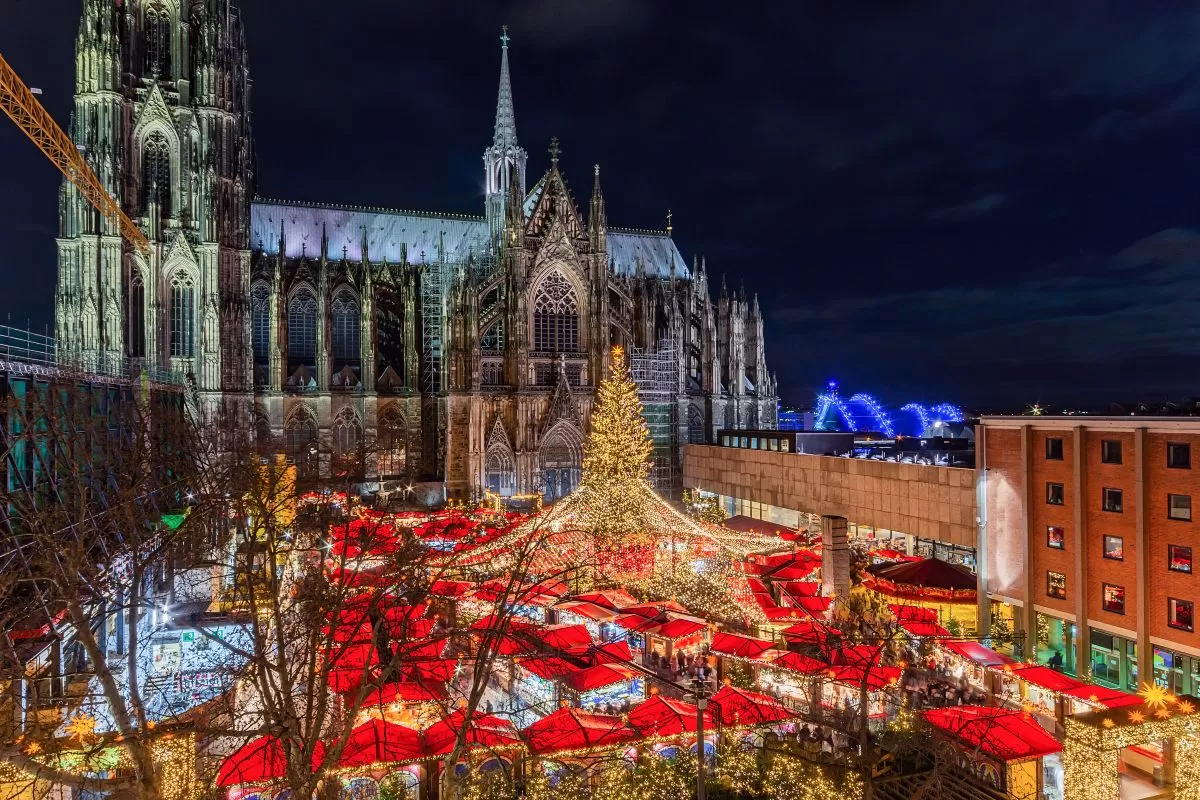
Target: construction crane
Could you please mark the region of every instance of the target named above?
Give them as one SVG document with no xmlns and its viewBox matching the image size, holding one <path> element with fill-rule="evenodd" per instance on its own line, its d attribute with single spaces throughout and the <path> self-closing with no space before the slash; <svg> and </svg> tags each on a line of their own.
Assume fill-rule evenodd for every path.
<svg viewBox="0 0 1200 800">
<path fill-rule="evenodd" d="M 116 225 L 124 239 L 144 254 L 149 255 L 151 251 L 150 243 L 144 234 L 124 212 L 115 198 L 110 195 L 88 165 L 73 142 L 36 98 L 34 94 L 0 53 L 0 107 L 101 214 Z"/>
</svg>

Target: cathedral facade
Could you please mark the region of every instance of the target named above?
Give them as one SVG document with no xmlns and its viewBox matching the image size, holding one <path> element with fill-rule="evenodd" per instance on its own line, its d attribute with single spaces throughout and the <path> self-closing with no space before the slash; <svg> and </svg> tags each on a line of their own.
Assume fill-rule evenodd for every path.
<svg viewBox="0 0 1200 800">
<path fill-rule="evenodd" d="M 567 188 L 553 140 L 547 170 L 527 188 L 527 154 L 518 142 L 506 35 L 502 36 L 499 90 L 491 145 L 484 150 L 485 205 L 481 216 L 277 201 L 256 198 L 248 73 L 241 19 L 231 0 L 86 0 L 77 45 L 77 85 L 71 135 L 95 172 L 153 243 L 149 257 L 135 250 L 66 183 L 61 194 L 56 329 L 60 345 L 85 364 L 135 359 L 189 373 L 204 409 L 233 411 L 248 421 L 264 451 L 285 451 L 304 477 L 324 477 L 351 463 L 366 477 L 443 481 L 449 496 L 466 496 L 487 487 L 501 494 L 563 495 L 576 485 L 595 387 L 606 373 L 611 345 L 627 348 L 655 442 L 655 480 L 665 489 L 675 483 L 683 444 L 713 440 L 717 428 L 776 426 L 776 383 L 767 368 L 759 303 L 722 285 L 714 302 L 703 259 L 686 262 L 672 239 L 670 221 L 664 231 L 609 227 L 599 165 L 594 170 L 586 217 Z"/>
</svg>

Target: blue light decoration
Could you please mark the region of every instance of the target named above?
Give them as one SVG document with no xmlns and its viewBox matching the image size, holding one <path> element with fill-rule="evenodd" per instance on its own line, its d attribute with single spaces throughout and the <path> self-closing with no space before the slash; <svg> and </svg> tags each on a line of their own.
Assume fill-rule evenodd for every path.
<svg viewBox="0 0 1200 800">
<path fill-rule="evenodd" d="M 880 403 L 873 397 L 866 393 L 857 393 L 850 398 L 850 404 L 865 411 L 865 416 L 874 423 L 874 428 L 889 438 L 895 436 L 895 429 L 890 419 Z"/>
<path fill-rule="evenodd" d="M 829 381 L 825 392 L 819 395 L 814 429 L 818 431 L 837 431 L 843 429 L 838 421 L 839 415 L 846 431 L 856 432 L 858 428 L 844 401 L 840 397 L 838 393 L 838 385 L 836 381 Z"/>
<path fill-rule="evenodd" d="M 923 436 L 928 429 L 930 424 L 930 413 L 928 408 L 916 402 L 904 405 L 900 410 L 911 414 L 915 417 L 915 427 L 909 429 L 908 434 L 914 436 Z"/>
<path fill-rule="evenodd" d="M 930 410 L 935 421 L 938 420 L 945 422 L 962 423 L 966 419 L 960 407 L 947 403 L 936 405 Z"/>
</svg>

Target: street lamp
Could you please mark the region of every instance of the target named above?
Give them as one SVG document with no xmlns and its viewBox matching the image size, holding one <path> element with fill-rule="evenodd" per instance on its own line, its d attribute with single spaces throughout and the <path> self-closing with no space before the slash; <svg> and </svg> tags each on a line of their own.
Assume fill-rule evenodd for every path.
<svg viewBox="0 0 1200 800">
<path fill-rule="evenodd" d="M 696 796 L 697 800 L 706 800 L 705 774 L 706 762 L 704 731 L 704 713 L 708 705 L 709 685 L 698 674 L 692 681 L 692 692 L 695 697 L 696 703 L 697 739 L 697 785 Z"/>
</svg>

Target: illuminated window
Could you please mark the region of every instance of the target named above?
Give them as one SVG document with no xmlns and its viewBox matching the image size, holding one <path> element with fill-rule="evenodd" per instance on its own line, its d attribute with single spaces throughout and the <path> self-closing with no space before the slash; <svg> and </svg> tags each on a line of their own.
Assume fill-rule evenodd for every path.
<svg viewBox="0 0 1200 800">
<path fill-rule="evenodd" d="M 533 306 L 533 350 L 543 352 L 577 352 L 579 348 L 579 304 L 574 288 L 562 273 L 556 270 L 549 273 L 542 281 L 535 292 Z"/>
<path fill-rule="evenodd" d="M 1190 445 L 1185 443 L 1168 443 L 1167 448 L 1167 468 L 1190 469 Z"/>
<path fill-rule="evenodd" d="M 176 357 L 194 357 L 195 291 L 191 277 L 177 272 L 171 283 L 171 356 Z"/>
<path fill-rule="evenodd" d="M 1168 514 L 1169 518 L 1175 520 L 1190 521 L 1192 518 L 1191 497 L 1188 495 L 1168 494 Z"/>
<path fill-rule="evenodd" d="M 308 290 L 302 290 L 292 297 L 288 311 L 288 358 L 295 360 L 314 360 L 316 351 L 316 323 L 317 311 L 315 297 Z"/>
<path fill-rule="evenodd" d="M 1063 439 L 1059 438 L 1048 438 L 1045 440 L 1046 452 L 1045 458 L 1048 460 L 1063 460 Z"/>
<path fill-rule="evenodd" d="M 1168 569 L 1172 571 L 1187 573 L 1192 573 L 1192 549 L 1190 546 L 1168 545 Z"/>
<path fill-rule="evenodd" d="M 1063 484 L 1059 483 L 1048 482 L 1046 485 L 1047 497 L 1046 502 L 1049 504 L 1060 505 L 1064 505 L 1064 489 Z"/>
<path fill-rule="evenodd" d="M 1102 583 L 1102 609 L 1112 613 L 1125 614 L 1125 590 L 1123 586 L 1106 583 Z"/>
<path fill-rule="evenodd" d="M 1168 627 L 1192 632 L 1194 628 L 1194 605 L 1192 601 L 1173 598 L 1168 598 Z"/>
<path fill-rule="evenodd" d="M 407 467 L 407 425 L 401 413 L 393 408 L 384 413 L 380 419 L 378 428 L 379 470 L 382 475 L 394 475 L 404 473 Z"/>
<path fill-rule="evenodd" d="M 1123 493 L 1121 489 L 1103 488 L 1103 510 L 1108 512 L 1119 513 L 1123 512 Z"/>
<path fill-rule="evenodd" d="M 1124 560 L 1123 538 L 1117 536 L 1105 535 L 1103 538 L 1103 558 L 1113 560 Z"/>
<path fill-rule="evenodd" d="M 270 291 L 266 285 L 260 284 L 253 289 L 251 296 L 252 328 L 252 346 L 255 363 L 267 363 L 269 359 L 270 337 L 270 311 L 269 307 Z"/>
<path fill-rule="evenodd" d="M 1065 548 L 1065 536 L 1063 527 L 1052 526 L 1047 527 L 1047 546 L 1051 548 L 1061 550 Z"/>
<path fill-rule="evenodd" d="M 148 214 L 151 199 L 158 203 L 160 217 L 171 217 L 171 187 L 170 144 L 161 131 L 154 130 L 143 144 L 142 163 L 142 187 L 144 207 Z"/>
<path fill-rule="evenodd" d="M 1063 573 L 1047 571 L 1047 595 L 1052 598 L 1065 600 L 1067 598 L 1066 577 Z"/>
<path fill-rule="evenodd" d="M 1101 462 L 1107 464 L 1122 464 L 1122 451 L 1121 442 L 1117 440 L 1102 440 L 1101 445 Z"/>
<path fill-rule="evenodd" d="M 360 319 L 358 303 L 352 294 L 347 290 L 342 290 L 335 295 L 331 308 L 334 359 L 341 361 L 360 359 Z"/>
</svg>

